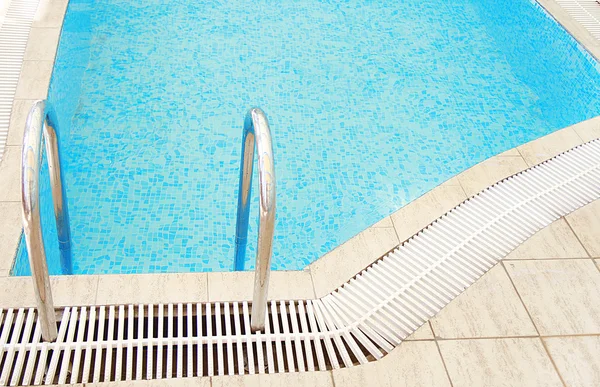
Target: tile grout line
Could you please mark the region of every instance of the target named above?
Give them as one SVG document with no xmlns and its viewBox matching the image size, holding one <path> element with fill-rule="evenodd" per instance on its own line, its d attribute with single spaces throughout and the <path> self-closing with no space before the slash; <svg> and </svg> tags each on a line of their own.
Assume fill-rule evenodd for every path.
<svg viewBox="0 0 600 387">
<path fill-rule="evenodd" d="M 328 370 L 328 371 L 330 375 L 331 382 L 333 387 L 336 387 L 335 378 L 334 380 L 333 374 L 333 370 Z M 345 386 L 341 386 L 339 387 L 343 387 Z"/>
<path fill-rule="evenodd" d="M 531 143 L 530 141 L 529 143 L 523 144 L 519 146 L 515 147 L 515 148 L 519 154 L 523 159 L 528 167 L 529 168 L 534 167 L 532 166 L 536 165 L 535 163 L 532 165 L 529 163 L 521 151 L 520 147 L 521 148 L 524 145 Z M 553 157 L 556 156 L 555 154 Z M 552 134 L 556 132 L 551 133 Z M 559 153 L 560 155 L 560 152 Z"/>
<path fill-rule="evenodd" d="M 564 216 L 563 218 L 575 236 L 577 240 L 588 255 L 588 258 L 592 258 L 592 256 L 586 247 L 582 242 L 579 236 L 575 231 L 570 223 L 567 218 L 567 216 Z M 594 202 L 590 202 L 589 204 L 593 203 Z"/>
<path fill-rule="evenodd" d="M 468 195 L 460 179 L 457 175 L 457 180 L 462 191 L 465 195 L 466 199 L 464 200 L 468 200 L 471 196 Z"/>
<path fill-rule="evenodd" d="M 550 361 L 552 365 L 562 384 L 566 387 L 566 384 L 556 365 L 547 348 L 544 342 L 541 337 L 539 330 L 535 322 L 526 306 L 526 305 L 521 296 L 513 280 L 505 266 L 503 261 L 500 262 L 510 281 L 516 293 L 531 321 L 534 328 L 538 334 L 538 338 L 543 346 L 544 350 Z"/>
<path fill-rule="evenodd" d="M 405 241 L 400 241 L 400 239 L 397 228 L 396 227 L 395 223 L 392 216 L 394 214 L 392 214 L 389 216 L 391 221 L 394 232 L 396 236 L 396 238 L 398 242 L 398 246 L 399 246 Z M 400 210 L 396 211 L 397 212 L 401 211 Z M 403 208 L 406 207 L 405 205 Z"/>
<path fill-rule="evenodd" d="M 549 351 L 545 342 L 541 336 L 539 339 L 542 345 L 552 364 L 561 381 L 565 387 L 567 387 L 567 385 L 558 369 L 558 368 L 554 360 Z"/>
<path fill-rule="evenodd" d="M 505 266 L 503 261 L 500 262 L 500 263 L 505 272 L 509 279 L 513 288 L 517 295 L 529 318 L 537 333 L 537 337 L 541 336 L 540 335 L 539 330 L 536 325 L 531 315 L 531 314 L 527 308 L 513 280 Z"/>
<path fill-rule="evenodd" d="M 437 341 L 455 341 L 478 340 L 491 340 L 514 339 L 532 339 L 540 337 L 543 338 L 571 337 L 583 337 L 594 336 L 592 337 L 600 336 L 600 333 L 586 333 L 582 334 L 577 334 L 555 335 L 538 335 L 540 336 L 532 335 L 516 336 L 512 335 L 508 336 L 496 336 L 474 337 L 465 337 L 443 338 L 437 337 Z M 404 340 L 407 341 L 432 341 L 432 339 L 419 339 L 417 340 Z"/>
<path fill-rule="evenodd" d="M 445 360 L 442 354 L 441 349 L 437 340 L 437 338 L 430 319 L 427 322 L 432 332 L 434 342 L 438 351 L 441 360 L 447 377 L 451 387 L 455 387 L 449 373 Z"/>
<path fill-rule="evenodd" d="M 543 258 L 507 258 L 503 259 L 503 261 L 508 262 L 537 262 L 550 261 L 571 260 L 576 260 L 595 259 L 593 258 L 579 256 L 581 257 L 575 257 Z"/>
<path fill-rule="evenodd" d="M 94 301 L 97 306 L 98 304 L 99 287 L 99 282 L 100 278 L 101 277 L 97 276 L 96 289 L 96 293 Z M 15 260 L 16 262 L 16 259 Z"/>
<path fill-rule="evenodd" d="M 209 276 L 206 272 L 205 274 L 206 282 L 205 280 L 206 286 L 206 298 L 207 302 L 210 302 L 209 285 Z M 311 278 L 312 280 L 312 275 Z"/>
<path fill-rule="evenodd" d="M 595 260 L 597 259 L 595 258 L 590 258 L 592 261 L 592 263 L 598 270 L 600 273 L 600 264 L 597 264 L 596 264 Z M 599 262 L 600 263 L 600 259 L 598 260 Z"/>
</svg>

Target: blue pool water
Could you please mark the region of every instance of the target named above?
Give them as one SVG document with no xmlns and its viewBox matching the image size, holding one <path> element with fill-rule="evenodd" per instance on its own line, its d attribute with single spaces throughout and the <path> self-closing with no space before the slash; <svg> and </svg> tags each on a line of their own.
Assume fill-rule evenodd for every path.
<svg viewBox="0 0 600 387">
<path fill-rule="evenodd" d="M 299 269 L 452 176 L 497 153 L 600 114 L 600 66 L 536 4 L 528 0 L 382 1 L 363 0 L 191 1 L 70 0 L 48 97 L 58 110 L 71 217 L 75 274 L 220 271 L 231 270 L 243 117 L 248 107 L 259 106 L 268 114 L 273 135 L 278 196 L 273 270 Z M 51 272 L 58 275 L 59 267 L 48 190 L 43 191 L 43 213 Z M 27 258 L 22 247 L 13 273 L 19 275 L 28 273 Z M 257 203 L 254 188 L 250 239 L 255 247 Z M 253 268 L 254 253 L 248 252 L 248 268 Z"/>
</svg>

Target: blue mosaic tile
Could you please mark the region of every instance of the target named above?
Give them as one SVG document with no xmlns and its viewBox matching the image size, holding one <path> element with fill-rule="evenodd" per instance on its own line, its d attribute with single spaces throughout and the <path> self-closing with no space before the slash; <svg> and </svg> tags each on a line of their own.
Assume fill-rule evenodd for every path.
<svg viewBox="0 0 600 387">
<path fill-rule="evenodd" d="M 48 97 L 58 111 L 72 226 L 74 269 L 76 274 L 223 271 L 232 270 L 242 123 L 248 107 L 259 106 L 268 114 L 273 134 L 278 197 L 273 270 L 299 270 L 349 238 L 452 176 L 493 155 L 600 113 L 600 66 L 536 4 L 528 0 L 332 1 L 182 1 L 70 0 Z M 42 211 L 51 273 L 58 274 L 58 252 L 46 179 L 43 185 Z M 252 269 L 256 235 L 257 198 L 254 190 L 248 269 Z M 27 256 L 21 247 L 14 274 L 28 274 Z"/>
</svg>

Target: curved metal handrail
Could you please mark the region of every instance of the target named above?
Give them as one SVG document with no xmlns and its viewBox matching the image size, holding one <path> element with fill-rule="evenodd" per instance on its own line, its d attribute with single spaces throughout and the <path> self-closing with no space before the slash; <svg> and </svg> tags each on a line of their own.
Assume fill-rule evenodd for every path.
<svg viewBox="0 0 600 387">
<path fill-rule="evenodd" d="M 27 118 L 24 135 L 22 155 L 22 212 L 24 232 L 36 297 L 38 314 L 41 326 L 42 338 L 46 341 L 55 341 L 57 337 L 57 328 L 52 295 L 41 227 L 39 203 L 39 176 L 42 158 L 41 143 L 44 136 L 48 163 L 52 195 L 59 242 L 61 267 L 64 274 L 72 274 L 70 231 L 67 201 L 60 161 L 60 154 L 56 129 L 57 123 L 54 111 L 46 101 L 41 100 L 35 102 Z"/>
<path fill-rule="evenodd" d="M 257 108 L 252 108 L 247 113 L 244 125 L 240 171 L 235 247 L 234 270 L 244 270 L 249 217 L 249 204 L 252 181 L 254 152 L 255 142 L 258 155 L 259 183 L 259 227 L 251 321 L 251 327 L 253 331 L 262 330 L 265 324 L 266 306 L 270 272 L 276 203 L 275 175 L 271 134 L 267 118 L 262 110 Z"/>
</svg>

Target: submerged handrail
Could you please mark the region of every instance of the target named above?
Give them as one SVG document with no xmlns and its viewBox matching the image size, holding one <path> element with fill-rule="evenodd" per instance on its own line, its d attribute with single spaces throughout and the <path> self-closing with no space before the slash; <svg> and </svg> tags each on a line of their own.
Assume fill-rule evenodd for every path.
<svg viewBox="0 0 600 387">
<path fill-rule="evenodd" d="M 50 178 L 50 182 L 59 243 L 61 268 L 64 274 L 72 274 L 71 259 L 71 244 L 69 220 L 67 202 L 60 161 L 60 154 L 58 141 L 56 117 L 54 111 L 46 101 L 41 100 L 35 102 L 27 118 L 24 136 L 22 154 L 22 212 L 23 226 L 26 244 L 32 275 L 39 319 L 41 326 L 42 339 L 46 341 L 55 341 L 57 337 L 57 325 L 42 233 L 39 204 L 39 177 L 42 158 L 41 144 L 43 136 L 45 142 Z"/>
<path fill-rule="evenodd" d="M 262 110 L 257 108 L 253 108 L 248 111 L 245 119 L 242 143 L 242 154 L 241 159 L 235 245 L 235 251 L 234 270 L 244 270 L 245 257 L 247 242 L 251 190 L 253 169 L 254 149 L 256 142 L 259 174 L 259 227 L 253 297 L 251 316 L 251 331 L 263 330 L 265 323 L 267 296 L 270 274 L 270 269 L 276 205 L 276 187 L 271 134 L 267 118 Z"/>
</svg>

